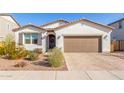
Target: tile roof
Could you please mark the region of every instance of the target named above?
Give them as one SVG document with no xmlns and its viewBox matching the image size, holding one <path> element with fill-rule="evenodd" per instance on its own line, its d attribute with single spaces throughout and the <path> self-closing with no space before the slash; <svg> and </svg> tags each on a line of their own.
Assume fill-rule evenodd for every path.
<svg viewBox="0 0 124 93">
<path fill-rule="evenodd" d="M 101 26 L 111 29 L 114 29 L 110 26 L 108 26 L 103 24 L 97 23 L 88 19 L 80 19 L 78 20 L 77 20 L 73 22 L 71 22 L 67 24 L 54 28 L 54 30 L 57 30 L 62 28 L 67 27 L 74 24 L 84 21 L 87 21 Z"/>
<path fill-rule="evenodd" d="M 17 28 L 13 29 L 13 31 L 17 31 L 28 27 L 33 27 L 37 28 L 41 30 L 45 30 L 46 32 L 46 29 L 44 29 L 38 26 L 36 26 L 32 24 L 30 24 Z"/>
<path fill-rule="evenodd" d="M 62 20 L 58 20 L 51 22 L 48 23 L 40 26 L 40 27 L 44 27 L 52 24 L 60 22 L 69 23 L 68 21 L 61 19 Z"/>
</svg>

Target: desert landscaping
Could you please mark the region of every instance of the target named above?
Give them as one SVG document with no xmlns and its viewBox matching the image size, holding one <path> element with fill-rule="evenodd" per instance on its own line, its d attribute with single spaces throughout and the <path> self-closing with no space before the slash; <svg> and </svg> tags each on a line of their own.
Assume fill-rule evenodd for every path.
<svg viewBox="0 0 124 93">
<path fill-rule="evenodd" d="M 67 69 L 67 67 L 65 61 L 61 67 L 59 67 L 55 68 L 50 66 L 47 60 L 47 56 L 46 58 L 45 56 L 41 54 L 39 57 L 39 59 L 35 61 L 31 61 L 23 59 L 13 60 L 11 60 L 0 58 L 0 70 L 3 71 L 23 71 L 21 70 L 25 71 L 23 70 L 28 71 L 32 71 L 33 70 L 38 71 L 42 70 L 43 71 L 48 71 L 55 70 L 62 71 L 66 71 Z M 24 67 L 19 66 L 21 67 L 15 66 L 18 64 L 22 64 L 23 66 Z"/>
<path fill-rule="evenodd" d="M 59 49 L 55 48 L 50 50 L 47 54 L 43 54 L 42 51 L 42 49 L 36 49 L 32 51 L 29 51 L 24 48 L 19 46 L 19 47 L 14 44 L 16 43 L 13 43 L 13 38 L 9 35 L 8 35 L 5 40 L 6 41 L 2 43 L 0 47 L 0 70 L 3 71 L 20 70 L 55 70 L 66 71 L 67 69 L 67 68 L 64 58 L 63 54 Z"/>
</svg>

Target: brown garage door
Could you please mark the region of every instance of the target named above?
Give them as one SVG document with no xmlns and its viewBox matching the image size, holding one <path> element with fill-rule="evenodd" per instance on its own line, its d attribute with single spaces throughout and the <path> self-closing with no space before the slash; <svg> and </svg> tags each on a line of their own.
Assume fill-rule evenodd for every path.
<svg viewBox="0 0 124 93">
<path fill-rule="evenodd" d="M 101 52 L 101 37 L 95 36 L 65 36 L 64 39 L 64 51 L 67 52 Z"/>
</svg>

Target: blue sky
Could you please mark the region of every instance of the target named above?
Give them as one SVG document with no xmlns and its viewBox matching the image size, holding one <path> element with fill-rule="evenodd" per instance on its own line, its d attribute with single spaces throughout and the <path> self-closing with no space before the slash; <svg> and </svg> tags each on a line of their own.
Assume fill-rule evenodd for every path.
<svg viewBox="0 0 124 93">
<path fill-rule="evenodd" d="M 90 20 L 104 24 L 108 24 L 119 19 L 124 18 L 124 14 L 122 13 L 14 13 L 11 15 L 15 17 L 15 18 L 19 23 L 19 24 L 23 26 L 24 25 L 31 23 L 39 26 L 46 23 L 54 21 L 60 19 L 64 19 L 68 21 L 73 21 L 83 18 L 90 19 Z"/>
</svg>

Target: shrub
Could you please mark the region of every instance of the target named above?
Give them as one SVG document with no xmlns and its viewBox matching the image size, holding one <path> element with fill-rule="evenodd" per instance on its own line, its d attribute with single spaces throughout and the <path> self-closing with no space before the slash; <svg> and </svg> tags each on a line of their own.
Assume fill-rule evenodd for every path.
<svg viewBox="0 0 124 93">
<path fill-rule="evenodd" d="M 13 66 L 16 67 L 25 67 L 27 64 L 25 62 L 22 62 L 18 63 L 15 65 Z"/>
<path fill-rule="evenodd" d="M 10 59 L 18 59 L 26 57 L 28 55 L 28 51 L 23 48 L 19 48 L 21 47 L 17 48 L 11 53 L 6 56 Z"/>
<path fill-rule="evenodd" d="M 16 52 L 17 58 L 22 58 L 27 56 L 28 55 L 28 51 L 23 48 L 19 48 L 21 47 L 17 48 L 15 52 Z"/>
<path fill-rule="evenodd" d="M 4 53 L 9 56 L 13 54 L 15 52 L 16 46 L 14 42 L 13 37 L 10 35 L 8 35 L 5 40 L 4 45 Z"/>
<path fill-rule="evenodd" d="M 63 54 L 60 49 L 56 48 L 53 49 L 48 52 L 48 60 L 49 64 L 53 67 L 60 67 L 62 64 L 64 60 L 64 58 Z"/>
<path fill-rule="evenodd" d="M 3 42 L 0 42 L 0 48 L 3 47 L 4 47 L 3 44 Z"/>
<path fill-rule="evenodd" d="M 42 54 L 42 49 L 41 48 L 37 48 L 33 50 L 35 53 Z"/>
<path fill-rule="evenodd" d="M 5 40 L 4 44 L 4 48 L 3 51 L 4 55 L 5 55 L 10 59 L 19 59 L 27 56 L 27 52 L 29 52 L 23 48 L 19 47 L 17 48 L 13 38 L 11 35 L 8 35 Z"/>
<path fill-rule="evenodd" d="M 0 47 L 0 56 L 4 55 L 5 53 L 4 52 L 4 48 L 2 47 Z"/>
<path fill-rule="evenodd" d="M 39 54 L 34 52 L 30 52 L 28 55 L 28 59 L 31 61 L 34 61 L 39 59 Z"/>
</svg>

